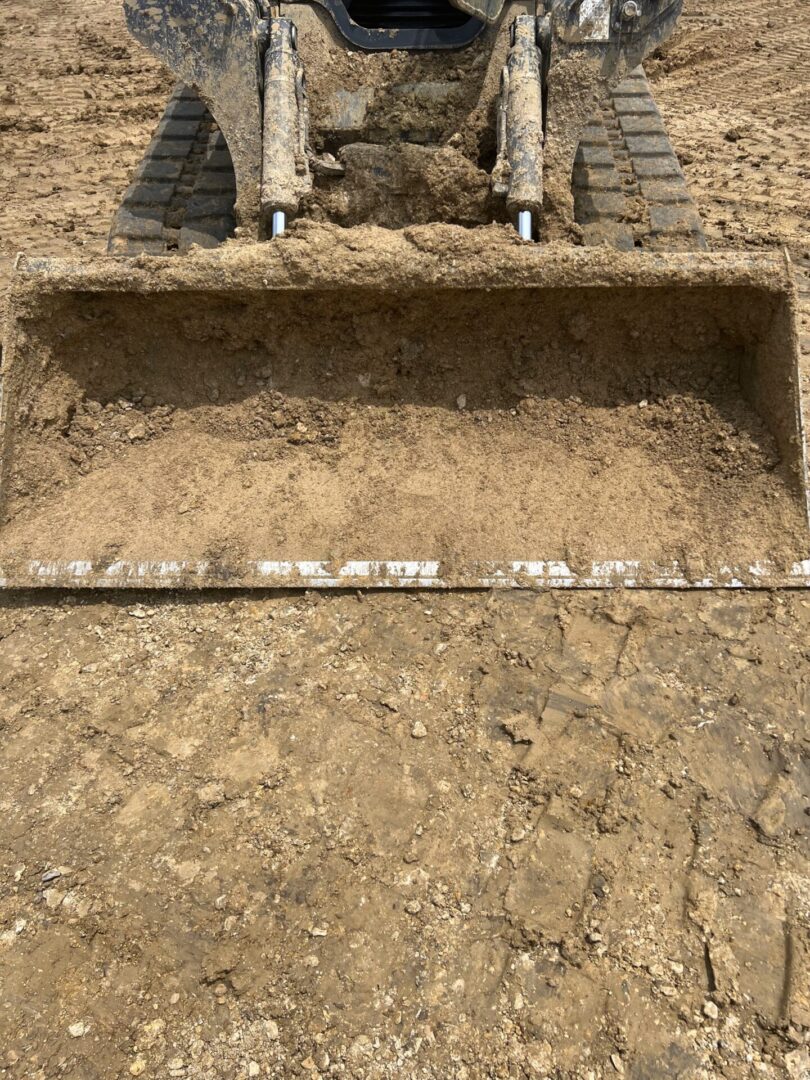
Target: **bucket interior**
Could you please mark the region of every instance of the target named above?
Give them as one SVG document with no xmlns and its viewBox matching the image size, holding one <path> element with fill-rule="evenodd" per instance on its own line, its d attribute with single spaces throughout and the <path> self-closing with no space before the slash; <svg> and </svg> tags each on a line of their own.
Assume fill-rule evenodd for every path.
<svg viewBox="0 0 810 1080">
<path fill-rule="evenodd" d="M 7 365 L 0 563 L 6 569 L 33 560 L 212 560 L 221 575 L 237 577 L 246 560 L 441 560 L 445 567 L 527 559 L 566 559 L 571 566 L 596 560 L 701 560 L 732 565 L 766 558 L 786 565 L 806 548 L 787 304 L 783 297 L 754 287 L 419 289 L 396 293 L 380 290 L 46 293 L 17 320 L 13 360 Z"/>
</svg>

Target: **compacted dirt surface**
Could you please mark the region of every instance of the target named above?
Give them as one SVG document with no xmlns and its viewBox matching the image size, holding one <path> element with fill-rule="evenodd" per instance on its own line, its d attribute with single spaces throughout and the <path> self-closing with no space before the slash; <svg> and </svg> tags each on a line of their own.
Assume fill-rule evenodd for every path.
<svg viewBox="0 0 810 1080">
<path fill-rule="evenodd" d="M 809 1066 L 805 1035 L 810 1023 L 806 737 L 808 603 L 801 594 L 606 593 L 601 595 L 477 593 L 204 597 L 52 595 L 9 599 L 2 613 L 4 731 L 1 767 L 0 1042 L 9 1077 L 228 1077 L 316 1075 L 446 1077 L 802 1077 Z"/>
<path fill-rule="evenodd" d="M 231 1078 L 316 1076 L 438 1078 L 788 1078 L 810 1077 L 810 769 L 807 738 L 809 601 L 802 592 L 627 593 L 4 593 L 0 607 L 0 1076 L 12 1078 Z M 0 288 L 5 288 L 16 251 L 63 255 L 102 251 L 111 216 L 173 83 L 126 35 L 115 0 L 5 0 L 0 15 Z M 691 2 L 676 36 L 649 65 L 656 94 L 715 247 L 787 247 L 797 264 L 807 259 L 808 37 L 803 0 L 775 9 L 757 0 Z"/>
</svg>

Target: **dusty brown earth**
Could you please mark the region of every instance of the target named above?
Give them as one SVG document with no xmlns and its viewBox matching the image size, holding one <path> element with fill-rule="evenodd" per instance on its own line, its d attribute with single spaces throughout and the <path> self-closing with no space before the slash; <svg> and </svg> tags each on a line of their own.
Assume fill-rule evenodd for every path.
<svg viewBox="0 0 810 1080">
<path fill-rule="evenodd" d="M 0 1076 L 34 1078 L 338 1076 L 356 1077 L 805 1078 L 810 1074 L 810 875 L 808 871 L 808 601 L 802 593 L 639 593 L 147 596 L 6 594 L 0 614 Z M 55 254 L 102 249 L 108 221 L 169 91 L 170 81 L 125 35 L 113 0 L 5 0 L 0 15 L 0 269 L 4 284 L 16 249 Z M 657 95 L 715 246 L 787 245 L 798 262 L 807 252 L 808 25 L 803 3 L 711 2 L 691 5 L 675 40 L 650 67 Z"/>
</svg>

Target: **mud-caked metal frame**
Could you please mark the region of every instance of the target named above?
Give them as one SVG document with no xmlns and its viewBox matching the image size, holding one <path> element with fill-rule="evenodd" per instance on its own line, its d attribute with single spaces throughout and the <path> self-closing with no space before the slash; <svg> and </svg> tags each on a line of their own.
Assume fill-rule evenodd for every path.
<svg viewBox="0 0 810 1080">
<path fill-rule="evenodd" d="M 263 59 L 266 46 L 268 24 L 255 0 L 123 0 L 128 30 L 184 83 L 195 89 L 217 122 L 227 142 L 234 168 L 237 193 L 235 211 L 238 224 L 248 232 L 257 232 L 260 214 L 260 189 L 262 173 L 263 79 Z"/>
<path fill-rule="evenodd" d="M 301 146 L 301 132 L 307 127 L 303 72 L 299 63 L 289 63 L 290 93 L 284 96 L 297 104 L 285 122 L 269 126 L 279 138 L 289 138 L 292 150 L 283 156 L 295 165 L 289 176 L 279 178 L 279 153 L 264 147 L 268 129 L 264 59 L 274 22 L 295 23 L 295 9 L 307 4 L 328 11 L 349 48 L 421 49 L 463 46 L 459 31 L 471 34 L 468 45 L 485 25 L 504 17 L 504 0 L 452 0 L 473 18 L 456 30 L 369 30 L 362 44 L 341 0 L 289 0 L 279 5 L 282 19 L 270 18 L 264 0 L 123 0 L 129 31 L 202 98 L 224 134 L 233 162 L 236 181 L 236 219 L 244 235 L 266 235 L 267 219 L 283 207 L 273 205 L 272 186 L 284 191 L 285 213 L 295 213 L 296 200 L 289 193 L 305 193 L 309 184 L 306 146 Z M 541 84 L 533 93 L 514 94 L 519 67 L 517 52 L 512 56 L 512 90 L 499 111 L 510 133 L 493 180 L 515 214 L 541 213 L 540 239 L 570 236 L 574 219 L 571 177 L 575 155 L 586 123 L 601 99 L 673 31 L 683 0 L 546 0 L 536 5 L 536 42 L 543 55 L 538 62 L 523 32 L 515 44 Z M 536 105 L 541 98 L 546 103 L 540 131 Z M 269 162 L 273 176 L 261 193 Z M 532 102 L 531 116 L 523 116 L 520 107 Z M 521 144 L 521 131 L 528 133 L 525 145 Z"/>
</svg>

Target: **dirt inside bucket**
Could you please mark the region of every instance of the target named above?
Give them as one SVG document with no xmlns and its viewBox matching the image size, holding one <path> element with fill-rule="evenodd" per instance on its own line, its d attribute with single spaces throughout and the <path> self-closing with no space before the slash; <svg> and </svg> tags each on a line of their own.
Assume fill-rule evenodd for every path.
<svg viewBox="0 0 810 1080">
<path fill-rule="evenodd" d="M 28 560 L 211 560 L 229 574 L 248 560 L 440 559 L 445 569 L 490 561 L 565 558 L 572 567 L 603 559 L 685 560 L 732 565 L 768 558 L 786 566 L 807 544 L 799 491 L 767 396 L 768 342 L 775 316 L 775 297 L 739 287 L 691 289 L 596 288 L 400 291 L 351 290 L 59 295 L 44 297 L 35 319 L 22 320 L 15 371 L 11 372 L 0 563 L 6 570 Z"/>
</svg>

